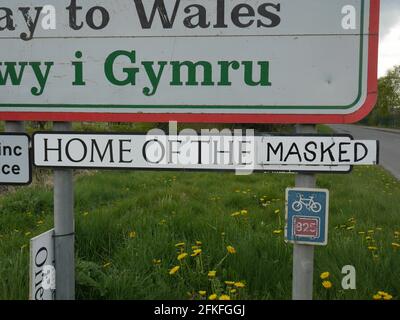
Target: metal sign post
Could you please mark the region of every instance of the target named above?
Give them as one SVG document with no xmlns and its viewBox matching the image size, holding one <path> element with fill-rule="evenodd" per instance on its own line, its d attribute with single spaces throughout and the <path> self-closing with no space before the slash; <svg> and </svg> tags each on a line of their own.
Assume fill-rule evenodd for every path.
<svg viewBox="0 0 400 320">
<path fill-rule="evenodd" d="M 73 193 L 73 170 L 64 168 L 54 170 L 54 218 L 55 240 L 55 254 L 56 276 L 56 300 L 71 300 L 75 299 L 75 272 L 74 249 L 74 212 L 73 208 L 74 204 Z M 56 122 L 53 126 L 53 131 L 70 131 L 72 127 L 71 123 L 65 122 Z"/>
<path fill-rule="evenodd" d="M 294 244 L 293 255 L 293 277 L 292 296 L 293 300 L 312 300 L 313 286 L 314 253 L 314 245 Z M 302 173 L 296 175 L 296 187 L 316 188 L 316 175 L 311 173 Z M 316 133 L 316 125 L 296 125 L 296 133 L 300 134 L 312 134 Z"/>
</svg>

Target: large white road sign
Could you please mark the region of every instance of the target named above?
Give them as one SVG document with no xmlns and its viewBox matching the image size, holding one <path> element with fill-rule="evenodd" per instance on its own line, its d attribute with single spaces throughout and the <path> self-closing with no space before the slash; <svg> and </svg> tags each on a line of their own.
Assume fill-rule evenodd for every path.
<svg viewBox="0 0 400 320">
<path fill-rule="evenodd" d="M 2 0 L 0 10 L 0 58 L 0 120 L 53 120 L 134 121 L 239 122 L 334 123 L 353 122 L 365 117 L 375 104 L 376 94 L 379 0 L 102 0 Z"/>
</svg>

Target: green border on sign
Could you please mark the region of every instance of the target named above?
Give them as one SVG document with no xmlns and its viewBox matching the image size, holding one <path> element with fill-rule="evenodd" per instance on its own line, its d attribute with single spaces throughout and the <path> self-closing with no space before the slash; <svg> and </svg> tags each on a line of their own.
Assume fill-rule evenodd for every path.
<svg viewBox="0 0 400 320">
<path fill-rule="evenodd" d="M 364 33 L 364 24 L 365 0 L 361 0 L 360 48 L 359 53 L 359 72 L 358 95 L 356 99 L 352 104 L 345 106 L 247 106 L 243 105 L 229 106 L 224 105 L 218 106 L 196 105 L 139 105 L 141 106 L 133 105 L 118 105 L 108 104 L 102 105 L 56 104 L 7 104 L 1 103 L 0 107 L 13 107 L 42 108 L 69 108 L 73 109 L 92 108 L 110 108 L 133 109 L 165 109 L 169 108 L 174 109 L 239 109 L 250 110 L 254 109 L 258 110 L 267 109 L 284 109 L 288 110 L 293 109 L 307 109 L 314 110 L 323 109 L 327 110 L 332 109 L 349 109 L 355 106 L 360 101 L 362 94 L 363 66 L 364 38 L 363 31 Z"/>
</svg>

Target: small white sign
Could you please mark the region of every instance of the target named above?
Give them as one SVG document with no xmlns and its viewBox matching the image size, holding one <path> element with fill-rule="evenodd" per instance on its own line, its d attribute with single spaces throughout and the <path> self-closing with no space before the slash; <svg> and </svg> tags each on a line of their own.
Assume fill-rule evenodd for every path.
<svg viewBox="0 0 400 320">
<path fill-rule="evenodd" d="M 55 300 L 55 266 L 54 243 L 54 229 L 49 231 L 31 239 L 30 244 L 30 300 Z"/>
<path fill-rule="evenodd" d="M 29 147 L 29 136 L 25 134 L 12 133 L 0 133 L 0 184 L 6 184 L 10 185 L 17 184 L 29 184 L 31 181 L 31 165 Z"/>
<path fill-rule="evenodd" d="M 271 171 L 329 171 L 346 172 L 350 170 L 352 165 L 372 165 L 378 163 L 378 141 L 362 141 L 354 140 L 349 136 L 252 136 L 204 135 L 200 136 L 192 135 L 143 135 L 121 134 L 43 133 L 35 133 L 34 138 L 34 165 L 41 167 L 48 167 L 142 169 L 201 170 Z"/>
</svg>

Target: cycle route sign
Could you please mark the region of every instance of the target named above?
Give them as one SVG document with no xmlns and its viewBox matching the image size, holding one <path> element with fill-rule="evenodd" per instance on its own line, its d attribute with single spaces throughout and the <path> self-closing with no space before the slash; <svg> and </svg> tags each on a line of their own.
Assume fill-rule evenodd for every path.
<svg viewBox="0 0 400 320">
<path fill-rule="evenodd" d="M 327 245 L 328 235 L 328 223 L 329 201 L 329 191 L 325 189 L 291 188 L 286 189 L 286 215 L 285 238 L 286 242 L 298 244 L 323 245 Z"/>
</svg>

